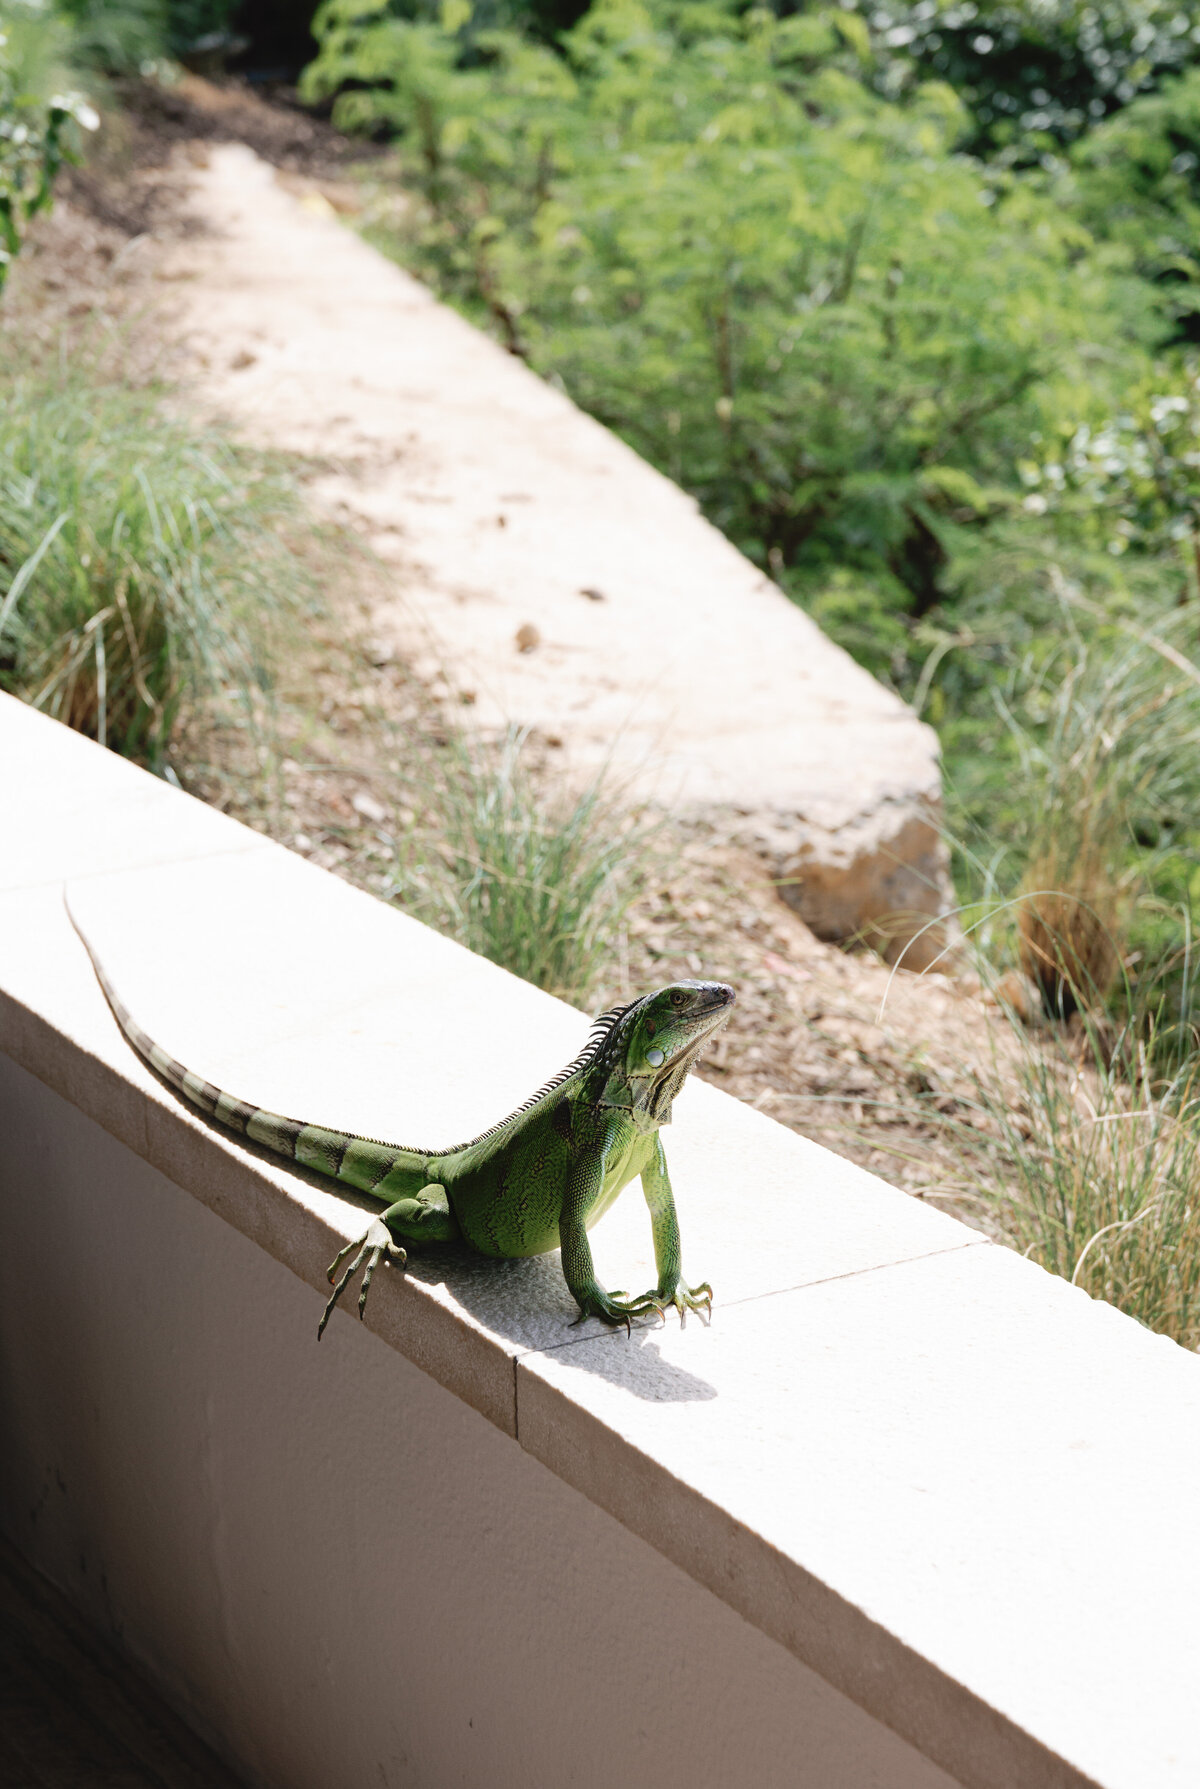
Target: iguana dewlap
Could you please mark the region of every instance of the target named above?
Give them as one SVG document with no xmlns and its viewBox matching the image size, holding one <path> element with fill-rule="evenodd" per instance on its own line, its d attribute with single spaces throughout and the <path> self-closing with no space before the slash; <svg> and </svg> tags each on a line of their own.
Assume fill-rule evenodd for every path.
<svg viewBox="0 0 1200 1789">
<path fill-rule="evenodd" d="M 736 993 L 722 982 L 678 982 L 597 1017 L 582 1052 L 513 1113 L 466 1144 L 432 1151 L 397 1146 L 273 1114 L 224 1092 L 171 1057 L 142 1030 L 119 999 L 89 941 L 71 916 L 117 1021 L 132 1047 L 169 1085 L 206 1116 L 278 1155 L 375 1198 L 384 1208 L 359 1239 L 342 1249 L 329 1268 L 330 1281 L 350 1255 L 321 1318 L 318 1336 L 353 1275 L 364 1271 L 358 1302 L 361 1318 L 373 1274 L 382 1260 L 406 1261 L 405 1244 L 463 1241 L 485 1255 L 513 1259 L 561 1250 L 564 1277 L 583 1315 L 626 1326 L 636 1315 L 711 1308 L 712 1291 L 707 1282 L 691 1289 L 683 1282 L 678 1222 L 659 1129 L 670 1121 L 672 1102 L 703 1049 L 729 1017 Z M 595 1275 L 587 1231 L 638 1175 L 650 1212 L 658 1279 L 656 1287 L 636 1297 L 606 1291 Z"/>
</svg>

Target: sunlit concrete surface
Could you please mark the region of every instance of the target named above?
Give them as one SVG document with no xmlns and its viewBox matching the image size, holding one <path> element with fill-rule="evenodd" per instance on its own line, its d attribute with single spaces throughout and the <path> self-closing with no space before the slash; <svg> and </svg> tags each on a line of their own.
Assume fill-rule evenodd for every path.
<svg viewBox="0 0 1200 1789">
<path fill-rule="evenodd" d="M 709 1087 L 689 1086 L 667 1137 L 689 1275 L 715 1284 L 714 1320 L 611 1336 L 593 1321 L 577 1328 L 556 1259 L 499 1265 L 449 1251 L 378 1279 L 365 1326 L 340 1313 L 316 1345 L 325 1263 L 364 1220 L 346 1201 L 206 1127 L 139 1065 L 118 1033 L 60 903 L 61 881 L 132 1010 L 171 1052 L 233 1092 L 293 1114 L 425 1147 L 458 1141 L 512 1108 L 582 1041 L 581 1016 L 7 699 L 0 702 L 0 1260 L 0 1513 L 12 1541 L 141 1662 L 180 1711 L 252 1783 L 296 1789 L 350 1782 L 585 1785 L 751 1781 L 816 1789 L 1041 1789 L 1041 1785 L 1157 1789 L 1200 1782 L 1197 1503 L 1200 1498 L 1200 1370 L 1193 1356 Z M 594 1234 L 599 1267 L 608 1283 L 636 1289 L 653 1279 L 647 1214 L 632 1188 Z"/>
</svg>

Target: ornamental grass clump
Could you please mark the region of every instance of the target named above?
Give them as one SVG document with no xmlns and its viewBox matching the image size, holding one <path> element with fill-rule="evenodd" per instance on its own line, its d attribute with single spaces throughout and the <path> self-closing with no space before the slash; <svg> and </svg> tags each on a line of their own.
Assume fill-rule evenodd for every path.
<svg viewBox="0 0 1200 1789">
<path fill-rule="evenodd" d="M 1110 1040 L 1092 1032 L 1083 1064 L 1043 1044 L 1025 1050 L 1017 1090 L 983 1089 L 980 1102 L 994 1140 L 990 1184 L 975 1182 L 1008 1241 L 1024 1255 L 1191 1350 L 1200 1348 L 1200 1078 L 1195 1061 L 1166 1085 L 1156 1080 L 1151 1065 L 1153 1053 L 1124 1038 L 1115 1054 Z"/>
<path fill-rule="evenodd" d="M 1145 750 L 1137 725 L 1146 720 L 1144 683 L 1148 671 L 1154 687 L 1149 713 L 1161 717 L 1161 666 L 1144 654 L 1118 654 L 1118 663 L 1075 638 L 1059 657 L 1057 681 L 1047 681 L 1038 733 L 1027 732 L 1020 743 L 1026 796 L 1023 845 L 1026 860 L 1015 906 L 1017 956 L 1022 970 L 1038 990 L 1047 1014 L 1065 1019 L 1079 1009 L 1093 1014 L 1101 1010 L 1123 964 L 1137 871 L 1129 861 L 1131 808 L 1146 793 L 1137 759 Z"/>
<path fill-rule="evenodd" d="M 525 736 L 511 730 L 496 751 L 463 738 L 446 744 L 431 763 L 427 796 L 432 826 L 416 841 L 396 879 L 397 899 L 477 953 L 558 996 L 585 1004 L 599 979 L 610 972 L 621 923 L 638 890 L 645 853 L 638 827 L 595 779 L 577 795 L 548 796 L 524 763 Z"/>
<path fill-rule="evenodd" d="M 127 387 L 97 374 L 40 369 L 18 374 L 0 367 L 6 399 L 0 409 L 0 687 L 121 753 L 159 765 L 183 711 L 213 691 L 249 699 L 267 686 L 270 636 L 303 578 L 270 530 L 290 508 L 286 484 L 214 436 L 197 432 L 165 414 L 157 392 Z"/>
<path fill-rule="evenodd" d="M 960 882 L 976 890 L 970 925 L 994 965 L 1016 964 L 1037 989 L 1046 1017 L 1068 1020 L 1075 1011 L 1136 1027 L 1160 1055 L 1170 1047 L 1173 1073 L 1196 1046 L 1183 1019 L 1192 1001 L 1183 973 L 1200 873 L 1200 666 L 1191 655 L 1195 616 L 1190 606 L 1147 621 L 1098 621 L 1079 596 L 1064 589 L 1037 649 L 992 688 L 996 717 L 985 788 L 951 784 L 951 800 L 965 824 L 956 845 Z"/>
<path fill-rule="evenodd" d="M 966 1186 L 1004 1238 L 1030 1258 L 1190 1348 L 1200 1347 L 1200 1035 L 1195 1012 L 1194 905 L 1200 890 L 1200 667 L 1194 657 L 1195 609 L 1190 605 L 1145 621 L 1104 617 L 1059 578 L 1056 624 L 991 696 L 999 719 L 992 773 L 1006 788 L 979 805 L 998 824 L 968 864 L 981 889 L 967 927 L 982 948 L 980 968 L 1015 1021 L 965 1120 L 949 1114 Z M 1031 1003 L 1001 968 L 1018 967 L 1037 990 Z"/>
</svg>

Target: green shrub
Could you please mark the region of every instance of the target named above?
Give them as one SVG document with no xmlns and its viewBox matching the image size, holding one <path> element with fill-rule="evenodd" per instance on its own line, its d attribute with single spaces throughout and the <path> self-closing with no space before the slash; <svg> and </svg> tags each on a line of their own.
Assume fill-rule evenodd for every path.
<svg viewBox="0 0 1200 1789">
<path fill-rule="evenodd" d="M 56 0 L 56 10 L 70 26 L 75 60 L 88 68 L 116 74 L 137 73 L 144 64 L 159 60 L 167 50 L 167 7 L 163 0 Z"/>
<path fill-rule="evenodd" d="M 1200 340 L 1200 69 L 1194 67 L 1156 92 L 1138 98 L 1078 143 L 1070 158 L 1075 182 L 1069 200 L 1097 239 L 1125 253 L 1134 272 L 1156 283 L 1175 322 L 1176 339 L 1194 344 Z"/>
<path fill-rule="evenodd" d="M 843 9 L 776 19 L 764 11 L 600 0 L 564 40 L 561 58 L 508 32 L 475 30 L 464 8 L 447 12 L 443 28 L 401 20 L 362 0 L 328 0 L 315 21 L 322 52 L 304 76 L 308 97 L 335 96 L 335 122 L 399 137 L 406 171 L 423 196 L 392 229 L 391 247 L 701 500 L 710 518 L 813 608 L 838 611 L 837 580 L 852 579 L 867 610 L 863 635 L 883 635 L 953 596 L 952 561 L 964 537 L 977 536 L 1023 501 L 1018 469 L 1033 436 L 1062 415 L 1096 421 L 1110 374 L 1140 365 L 1161 324 L 1151 287 L 1112 281 L 1078 222 L 1028 182 L 995 177 L 954 151 L 965 113 L 948 86 L 928 83 L 892 104 L 848 71 L 871 60 L 861 19 Z"/>
<path fill-rule="evenodd" d="M 970 112 L 971 127 L 967 140 L 975 152 L 1031 164 L 1073 141 L 1195 59 L 1200 30 L 1194 10 L 1170 0 L 968 0 L 873 0 L 865 9 L 875 60 L 873 79 L 881 91 L 894 95 L 920 79 L 939 78 L 952 85 Z"/>
<path fill-rule="evenodd" d="M 240 0 L 57 0 L 58 11 L 70 23 L 77 59 L 87 66 L 118 75 L 138 74 L 147 64 L 160 65 L 166 57 L 184 56 L 206 38 L 231 38 Z"/>
<path fill-rule="evenodd" d="M 19 374 L 0 369 L 5 394 L 0 413 L 0 686 L 118 751 L 160 762 L 182 709 L 209 690 L 251 691 L 265 684 L 264 643 L 270 620 L 290 603 L 299 572 L 269 532 L 286 507 L 285 486 L 263 475 L 250 458 L 165 416 L 156 393 L 92 378 L 46 371 Z"/>
<path fill-rule="evenodd" d="M 54 181 L 64 161 L 76 158 L 81 131 L 95 129 L 99 118 L 87 100 L 75 90 L 72 58 L 75 47 L 69 26 L 49 8 L 31 0 L 0 0 L 0 291 L 30 221 L 49 205 Z"/>
</svg>

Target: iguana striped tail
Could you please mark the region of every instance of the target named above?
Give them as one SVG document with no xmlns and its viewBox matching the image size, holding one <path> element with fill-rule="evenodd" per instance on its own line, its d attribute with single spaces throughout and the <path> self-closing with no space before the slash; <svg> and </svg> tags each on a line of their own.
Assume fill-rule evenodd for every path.
<svg viewBox="0 0 1200 1789">
<path fill-rule="evenodd" d="M 206 1116 L 284 1158 L 370 1194 L 395 1167 L 409 1167 L 425 1180 L 428 1156 L 387 1143 L 321 1127 L 273 1113 L 231 1095 L 185 1067 L 152 1039 L 131 1015 L 114 988 L 91 943 L 74 916 L 64 888 L 63 897 L 67 915 L 88 954 L 103 993 L 126 1039 L 145 1063 L 187 1101 Z"/>
<path fill-rule="evenodd" d="M 426 1151 L 330 1129 L 270 1112 L 229 1094 L 184 1066 L 146 1033 L 122 1003 L 92 945 L 73 914 L 65 888 L 62 895 L 68 918 L 87 952 L 108 1004 L 128 1042 L 147 1065 L 202 1114 L 283 1158 L 371 1195 L 394 1170 L 412 1172 L 415 1190 L 438 1178 L 433 1163 L 487 1142 L 523 1118 L 526 1113 L 583 1069 L 593 1066 L 611 1052 L 619 1036 L 617 1022 L 629 1008 L 620 1004 L 595 1018 L 582 1051 L 514 1111 L 464 1144 Z"/>
</svg>

